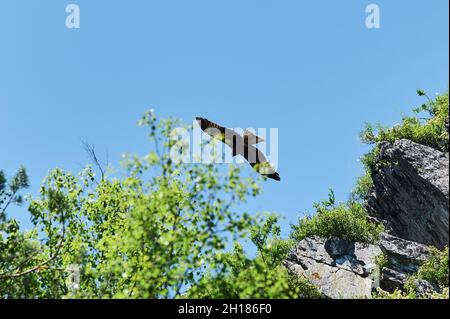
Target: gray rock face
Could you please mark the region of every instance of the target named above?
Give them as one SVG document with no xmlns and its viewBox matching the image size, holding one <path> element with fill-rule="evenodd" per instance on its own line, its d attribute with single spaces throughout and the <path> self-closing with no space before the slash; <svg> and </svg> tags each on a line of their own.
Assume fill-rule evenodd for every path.
<svg viewBox="0 0 450 319">
<path fill-rule="evenodd" d="M 380 288 L 384 289 L 383 290 L 391 292 L 398 288 L 399 288 L 403 287 L 406 282 L 408 277 L 403 273 L 397 271 L 393 269 L 386 267 L 381 270 Z"/>
<path fill-rule="evenodd" d="M 429 248 L 426 246 L 421 244 L 395 237 L 391 235 L 383 233 L 381 236 L 379 247 L 388 260 L 388 266 L 382 269 L 380 281 L 380 286 L 383 290 L 390 291 L 403 287 L 409 275 L 416 273 L 421 264 L 427 260 L 430 252 Z"/>
<path fill-rule="evenodd" d="M 416 293 L 420 296 L 426 296 L 428 295 L 436 292 L 440 293 L 443 291 L 437 287 L 433 285 L 429 282 L 425 280 L 417 279 L 413 282 L 414 284 Z"/>
<path fill-rule="evenodd" d="M 382 232 L 380 239 L 380 243 L 379 245 L 381 249 L 386 255 L 390 257 L 390 263 L 396 265 L 396 267 L 401 267 L 399 271 L 410 273 L 416 272 L 419 265 L 426 261 L 429 255 L 430 251 L 428 246 L 411 241 L 405 240 Z"/>
<path fill-rule="evenodd" d="M 319 237 L 311 237 L 299 242 L 295 250 L 290 255 L 285 264 L 290 270 L 298 274 L 306 276 L 311 282 L 319 287 L 324 295 L 331 298 L 341 298 L 370 297 L 373 289 L 379 286 L 379 273 L 378 268 L 375 263 L 375 257 L 381 253 L 381 249 L 377 246 L 373 245 L 368 245 L 335 238 L 326 239 Z"/>
<path fill-rule="evenodd" d="M 380 154 L 377 162 L 383 163 L 382 168 L 372 173 L 375 189 L 368 199 L 366 204 L 369 214 L 377 219 L 382 220 L 390 234 L 409 240 L 428 245 L 433 245 L 441 249 L 448 244 L 449 238 L 449 154 L 434 149 L 408 140 L 399 140 L 394 143 L 384 143 L 380 145 Z"/>
<path fill-rule="evenodd" d="M 292 271 L 307 278 L 321 289 L 324 295 L 331 298 L 345 298 L 370 297 L 373 290 L 378 287 L 388 291 L 393 291 L 397 288 L 402 288 L 410 275 L 415 273 L 423 262 L 427 260 L 429 253 L 429 248 L 424 245 L 392 236 L 387 234 L 382 234 L 380 244 L 376 245 L 365 244 L 336 238 L 327 239 L 315 236 L 307 238 L 299 242 L 286 261 L 285 266 Z M 381 253 L 387 257 L 388 265 L 381 270 L 376 262 L 377 258 Z M 420 287 L 430 288 L 422 282 Z"/>
<path fill-rule="evenodd" d="M 378 170 L 372 172 L 374 189 L 366 201 L 366 205 L 371 221 L 384 224 L 386 232 L 381 235 L 379 245 L 367 245 L 334 238 L 328 239 L 317 237 L 311 237 L 300 241 L 284 264 L 291 270 L 305 276 L 322 290 L 323 294 L 331 298 L 343 298 L 370 297 L 373 289 L 378 287 L 391 292 L 398 288 L 403 288 L 410 275 L 416 273 L 421 264 L 428 259 L 431 245 L 441 248 L 449 244 L 449 154 L 406 140 L 400 140 L 393 143 L 381 143 L 378 162 L 382 164 Z M 440 290 L 427 281 L 416 279 L 413 283 L 418 294 L 426 295 Z M 377 258 L 381 253 L 387 258 L 387 264 L 380 270 L 376 262 Z"/>
</svg>

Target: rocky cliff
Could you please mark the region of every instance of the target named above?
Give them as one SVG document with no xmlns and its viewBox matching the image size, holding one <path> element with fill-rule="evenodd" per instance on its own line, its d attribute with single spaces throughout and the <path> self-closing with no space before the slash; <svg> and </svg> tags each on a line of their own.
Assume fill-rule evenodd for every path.
<svg viewBox="0 0 450 319">
<path fill-rule="evenodd" d="M 383 221 L 388 232 L 395 236 L 427 245 L 433 245 L 441 249 L 448 244 L 449 238 L 449 154 L 441 152 L 430 147 L 422 145 L 406 140 L 399 140 L 392 144 L 384 143 L 380 145 L 380 152 L 377 161 L 382 163 L 381 168 L 373 172 L 372 177 L 374 184 L 374 190 L 367 201 L 367 207 L 370 215 Z"/>
<path fill-rule="evenodd" d="M 382 223 L 386 229 L 377 245 L 354 242 L 336 238 L 309 237 L 299 242 L 284 264 L 291 270 L 304 275 L 320 288 L 325 296 L 332 298 L 370 297 L 372 292 L 378 287 L 388 292 L 403 287 L 409 275 L 415 273 L 421 264 L 427 259 L 431 245 L 441 249 L 448 244 L 449 236 L 449 154 L 402 138 L 392 143 L 380 143 L 377 161 L 379 165 L 371 172 L 374 186 L 365 203 L 369 216 L 376 222 Z M 429 283 L 422 280 L 416 284 L 424 292 L 438 290 Z M 381 255 L 386 261 L 382 268 L 379 261 Z"/>
</svg>

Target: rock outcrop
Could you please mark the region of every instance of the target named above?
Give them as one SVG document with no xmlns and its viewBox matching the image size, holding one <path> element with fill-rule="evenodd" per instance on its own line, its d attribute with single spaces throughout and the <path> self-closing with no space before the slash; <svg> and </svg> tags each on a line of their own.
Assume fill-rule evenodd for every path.
<svg viewBox="0 0 450 319">
<path fill-rule="evenodd" d="M 334 238 L 326 239 L 319 237 L 311 237 L 301 241 L 290 255 L 285 264 L 290 270 L 298 274 L 305 275 L 314 284 L 319 287 L 324 295 L 330 298 L 341 298 L 370 297 L 373 289 L 379 286 L 379 280 L 380 276 L 375 261 L 377 255 L 381 254 L 381 250 L 378 246 L 352 242 L 342 239 Z"/>
<path fill-rule="evenodd" d="M 399 140 L 394 143 L 381 143 L 380 148 L 380 153 L 377 160 L 382 166 L 372 173 L 374 185 L 374 190 L 367 201 L 367 208 L 370 216 L 383 220 L 388 232 L 395 236 L 427 245 L 433 245 L 441 249 L 448 244 L 449 238 L 449 154 L 441 152 L 430 147 L 418 144 L 408 140 Z"/>
<path fill-rule="evenodd" d="M 331 238 L 327 239 L 315 236 L 307 238 L 299 242 L 296 247 L 290 254 L 285 263 L 286 267 L 295 273 L 306 276 L 311 282 L 319 287 L 324 295 L 330 298 L 357 298 L 370 297 L 373 291 L 379 287 L 388 292 L 403 287 L 409 275 L 414 274 L 422 263 L 428 258 L 429 250 L 427 246 L 383 233 L 379 245 L 374 245 L 355 242 L 337 238 Z M 381 269 L 377 263 L 377 258 L 384 255 L 387 260 L 387 265 Z M 424 282 L 420 285 L 425 287 Z"/>
<path fill-rule="evenodd" d="M 394 143 L 381 143 L 377 169 L 372 172 L 374 188 L 365 202 L 370 218 L 385 225 L 385 230 L 377 246 L 333 238 L 310 237 L 300 241 L 285 262 L 285 266 L 292 271 L 304 275 L 320 288 L 323 294 L 330 298 L 343 298 L 370 297 L 372 292 L 378 287 L 389 292 L 403 287 L 410 275 L 415 273 L 423 262 L 428 258 L 431 246 L 442 248 L 448 244 L 449 236 L 449 154 L 408 140 L 399 140 Z M 415 283 L 417 292 L 424 294 L 439 290 L 427 281 L 417 279 Z M 380 255 L 385 262 L 381 270 L 378 262 Z"/>
<path fill-rule="evenodd" d="M 382 233 L 379 246 L 384 255 L 387 259 L 387 264 L 381 271 L 380 284 L 380 288 L 387 291 L 392 291 L 398 288 L 402 288 L 409 276 L 415 273 L 423 262 L 426 261 L 429 255 L 430 251 L 429 247 L 415 242 L 409 241 L 384 233 Z"/>
</svg>

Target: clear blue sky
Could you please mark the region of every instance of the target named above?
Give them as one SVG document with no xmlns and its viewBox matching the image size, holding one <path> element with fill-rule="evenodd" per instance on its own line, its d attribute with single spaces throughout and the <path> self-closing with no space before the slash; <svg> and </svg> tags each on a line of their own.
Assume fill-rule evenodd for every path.
<svg viewBox="0 0 450 319">
<path fill-rule="evenodd" d="M 41 181 L 50 169 L 57 166 L 76 171 L 89 162 L 79 139 L 87 139 L 100 151 L 108 149 L 111 161 L 116 164 L 123 152 L 147 153 L 148 145 L 144 131 L 134 124 L 146 108 L 153 107 L 160 116 L 173 115 L 189 122 L 196 116 L 203 116 L 232 127 L 279 127 L 279 154 L 281 183 L 270 181 L 264 183 L 265 194 L 249 202 L 248 211 L 274 211 L 285 217 L 282 229 L 287 233 L 289 222 L 295 222 L 302 211 L 311 210 L 312 202 L 326 197 L 329 187 L 335 188 L 338 199 L 345 200 L 362 170 L 359 158 L 369 148 L 358 141 L 358 134 L 365 121 L 393 124 L 405 113 L 424 101 L 415 95 L 415 89 L 422 88 L 432 94 L 448 90 L 448 0 L 363 1 L 235 0 L 220 1 L 200 0 L 157 1 L 143 0 L 76 0 L 70 1 L 0 0 L 0 134 L 2 141 L 0 152 L 0 168 L 11 174 L 22 164 L 28 168 L 32 180 L 31 194 L 36 194 Z M 365 27 L 365 8 L 372 1 L 381 7 L 381 29 L 371 31 Z M 81 11 L 81 30 L 68 30 L 65 26 L 65 6 L 70 3 L 79 4 Z M 26 223 L 28 217 L 23 210 L 13 209 L 14 215 Z"/>
</svg>

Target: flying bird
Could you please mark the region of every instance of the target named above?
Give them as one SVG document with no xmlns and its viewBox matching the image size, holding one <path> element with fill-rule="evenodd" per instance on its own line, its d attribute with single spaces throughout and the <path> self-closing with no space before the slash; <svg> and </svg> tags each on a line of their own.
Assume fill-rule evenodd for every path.
<svg viewBox="0 0 450 319">
<path fill-rule="evenodd" d="M 262 152 L 257 148 L 254 145 L 265 140 L 245 129 L 243 136 L 231 129 L 219 125 L 201 117 L 195 117 L 201 129 L 207 134 L 213 138 L 222 142 L 229 146 L 232 150 L 233 156 L 242 155 L 258 173 L 268 178 L 280 181 L 280 176 L 271 166 Z"/>
</svg>

